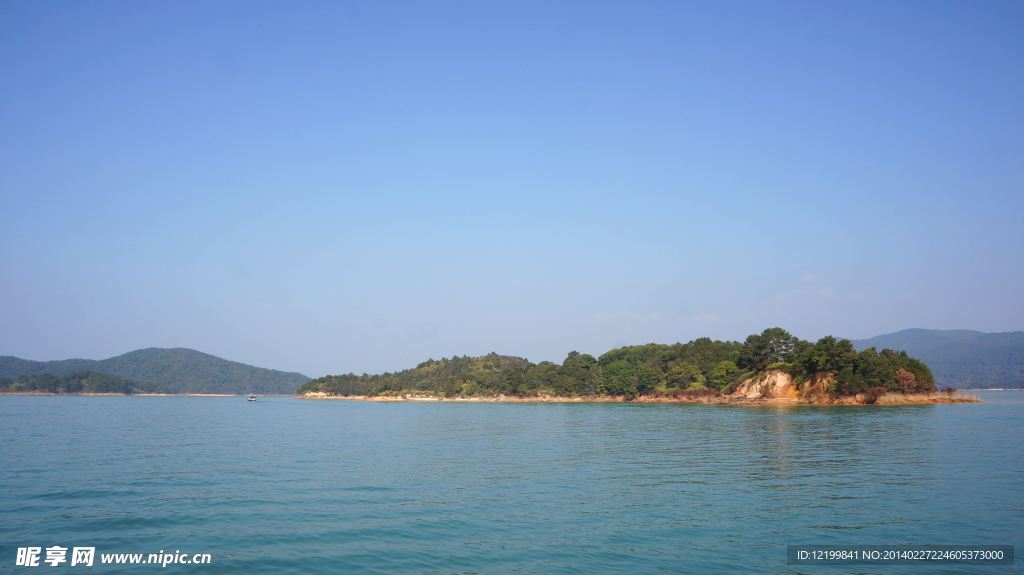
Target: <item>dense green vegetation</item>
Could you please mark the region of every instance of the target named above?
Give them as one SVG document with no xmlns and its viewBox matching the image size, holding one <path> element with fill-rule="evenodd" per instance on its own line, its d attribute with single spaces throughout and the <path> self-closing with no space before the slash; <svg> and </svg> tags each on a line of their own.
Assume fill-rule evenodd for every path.
<svg viewBox="0 0 1024 575">
<path fill-rule="evenodd" d="M 934 373 L 938 386 L 952 386 L 960 388 L 1024 388 L 1024 332 L 988 333 L 966 330 L 939 330 L 909 329 L 902 331 L 853 342 L 855 347 L 862 350 L 872 346 L 903 350 L 927 363 Z"/>
<path fill-rule="evenodd" d="M 885 349 L 879 352 L 873 347 L 857 353 L 849 340 L 838 340 L 829 336 L 820 340 L 812 347 L 807 347 L 796 354 L 787 369 L 797 379 L 806 379 L 818 372 L 829 372 L 834 374 L 834 382 L 830 391 L 839 395 L 850 395 L 874 389 L 905 393 L 929 392 L 935 390 L 935 380 L 928 366 L 904 352 Z"/>
<path fill-rule="evenodd" d="M 226 360 L 193 350 L 180 348 L 171 349 L 147 348 L 104 360 L 88 360 L 78 359 L 43 362 L 26 360 L 8 356 L 0 357 L 0 377 L 17 378 L 23 375 L 30 376 L 46 373 L 56 376 L 82 371 L 88 371 L 109 374 L 166 389 L 169 393 L 274 394 L 292 394 L 296 387 L 308 381 L 308 377 L 300 374 L 260 368 Z"/>
<path fill-rule="evenodd" d="M 120 378 L 112 375 L 87 371 L 80 371 L 58 376 L 47 373 L 32 375 L 22 375 L 16 378 L 10 378 L 0 377 L 0 392 L 14 393 L 23 392 L 31 392 L 61 394 L 90 393 L 116 393 L 128 395 L 138 393 L 163 393 L 162 388 L 148 384 Z"/>
<path fill-rule="evenodd" d="M 912 392 L 934 390 L 934 380 L 927 366 L 903 353 L 886 349 L 879 353 L 873 348 L 858 353 L 849 341 L 826 337 L 814 344 L 796 338 L 781 328 L 773 328 L 748 337 L 743 343 L 700 338 L 687 343 L 638 345 L 614 349 L 598 357 L 571 351 L 561 364 L 544 361 L 535 365 L 522 358 L 492 354 L 486 356 L 431 359 L 411 369 L 396 373 L 328 376 L 313 380 L 299 388 L 298 393 L 323 392 L 335 395 L 381 395 L 422 392 L 444 396 L 511 395 L 528 396 L 542 394 L 561 396 L 611 395 L 631 398 L 641 395 L 707 391 L 711 393 L 728 392 L 739 382 L 769 368 L 788 371 L 797 381 L 806 381 L 819 372 L 835 373 L 835 384 L 830 392 L 847 395 L 880 388 L 892 391 Z"/>
</svg>

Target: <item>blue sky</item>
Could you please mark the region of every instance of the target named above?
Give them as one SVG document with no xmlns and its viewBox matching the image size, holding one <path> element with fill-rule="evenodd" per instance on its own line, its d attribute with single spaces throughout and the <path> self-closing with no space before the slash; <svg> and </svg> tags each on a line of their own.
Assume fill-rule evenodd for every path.
<svg viewBox="0 0 1024 575">
<path fill-rule="evenodd" d="M 608 3 L 604 2 L 43 2 L 0 3 L 0 354 L 34 359 L 105 358 L 143 347 L 188 347 L 241 362 L 315 375 L 404 369 L 430 357 L 503 353 L 560 362 L 570 350 L 597 354 L 625 344 L 686 341 L 701 336 L 735 340 L 776 325 L 809 340 L 829 334 L 861 338 L 913 327 L 1007 331 L 1024 329 L 1024 4 L 1011 2 Z"/>
</svg>

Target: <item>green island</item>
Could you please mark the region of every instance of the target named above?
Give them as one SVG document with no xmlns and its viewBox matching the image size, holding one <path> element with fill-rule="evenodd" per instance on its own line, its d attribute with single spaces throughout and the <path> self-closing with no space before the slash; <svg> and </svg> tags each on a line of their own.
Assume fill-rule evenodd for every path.
<svg viewBox="0 0 1024 575">
<path fill-rule="evenodd" d="M 759 334 L 749 335 L 744 342 L 696 339 L 687 343 L 635 345 L 613 349 L 598 357 L 571 351 L 561 364 L 545 361 L 535 364 L 523 358 L 492 353 L 477 358 L 467 356 L 427 360 L 416 367 L 396 373 L 327 376 L 311 380 L 298 389 L 297 398 L 348 398 L 378 401 L 431 400 L 572 401 L 626 401 L 649 402 L 694 401 L 709 403 L 777 403 L 858 404 L 977 402 L 977 397 L 948 388 L 938 392 L 929 366 L 902 351 L 867 349 L 858 352 L 850 341 L 829 336 L 812 343 L 795 337 L 782 328 L 770 328 Z"/>
</svg>

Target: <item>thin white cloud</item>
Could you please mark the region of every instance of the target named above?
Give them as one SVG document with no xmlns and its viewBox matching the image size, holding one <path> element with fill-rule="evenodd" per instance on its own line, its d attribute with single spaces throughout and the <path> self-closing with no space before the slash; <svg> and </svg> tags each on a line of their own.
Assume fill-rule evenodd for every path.
<svg viewBox="0 0 1024 575">
<path fill-rule="evenodd" d="M 590 318 L 594 321 L 606 321 L 659 322 L 665 320 L 660 314 L 636 314 L 625 312 L 617 312 L 615 313 L 604 313 L 596 314 Z"/>
<path fill-rule="evenodd" d="M 833 288 L 826 286 L 821 287 L 806 289 L 785 291 L 776 295 L 776 299 L 787 299 L 804 298 L 810 296 L 834 297 L 836 294 Z"/>
<path fill-rule="evenodd" d="M 722 319 L 719 315 L 715 314 L 705 314 L 692 317 L 692 321 L 702 323 L 716 322 Z"/>
</svg>

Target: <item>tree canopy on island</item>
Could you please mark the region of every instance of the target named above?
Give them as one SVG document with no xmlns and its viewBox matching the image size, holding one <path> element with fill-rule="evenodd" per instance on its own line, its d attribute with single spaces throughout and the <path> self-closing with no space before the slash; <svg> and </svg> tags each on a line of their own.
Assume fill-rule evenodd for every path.
<svg viewBox="0 0 1024 575">
<path fill-rule="evenodd" d="M 766 370 L 775 369 L 786 371 L 797 381 L 805 381 L 820 373 L 832 374 L 832 394 L 850 395 L 877 388 L 906 393 L 934 390 L 934 378 L 926 365 L 902 352 L 869 348 L 858 353 L 849 340 L 841 340 L 828 336 L 813 344 L 795 337 L 782 328 L 772 328 L 750 336 L 743 342 L 713 340 L 705 338 L 670 345 L 653 343 L 613 349 L 598 357 L 573 351 L 559 364 L 545 361 L 535 364 L 521 358 L 493 353 L 479 357 L 456 356 L 423 362 L 415 368 L 396 373 L 326 376 L 310 381 L 298 389 L 298 393 L 319 392 L 342 396 L 361 395 L 389 395 L 421 392 L 444 396 L 521 395 L 589 396 L 604 395 L 631 397 L 659 392 L 707 390 L 726 393 L 744 380 Z"/>
</svg>

